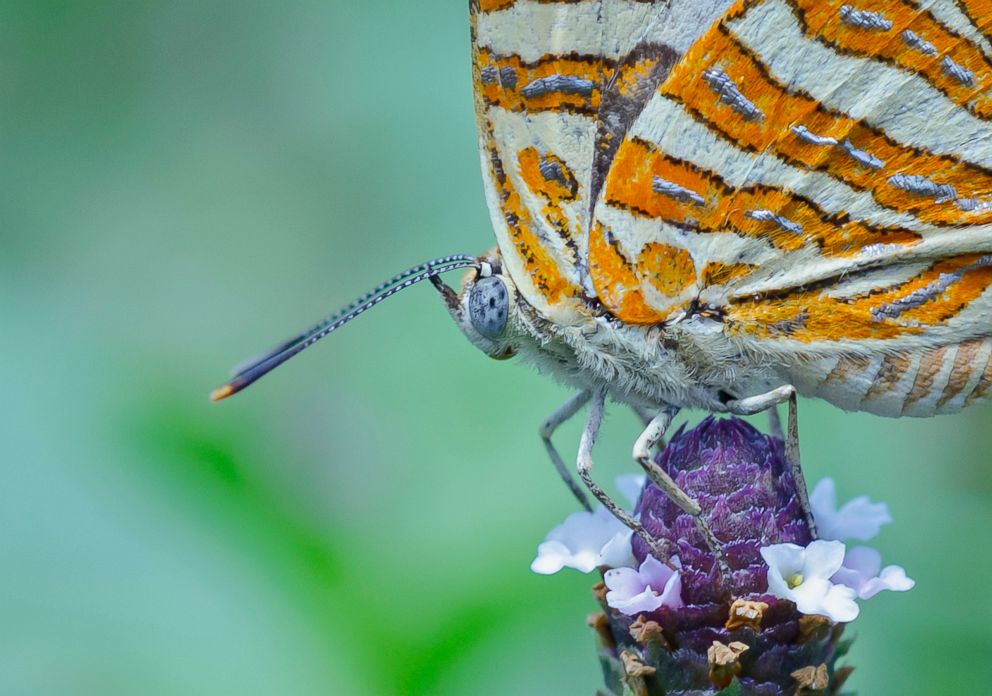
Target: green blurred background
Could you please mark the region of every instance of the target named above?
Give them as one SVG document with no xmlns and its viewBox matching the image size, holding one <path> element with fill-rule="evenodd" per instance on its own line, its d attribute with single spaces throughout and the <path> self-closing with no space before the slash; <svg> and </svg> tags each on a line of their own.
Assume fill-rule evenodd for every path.
<svg viewBox="0 0 992 696">
<path fill-rule="evenodd" d="M 546 461 L 535 429 L 566 395 L 561 388 L 519 367 L 488 361 L 463 340 L 427 284 L 402 294 L 238 398 L 216 406 L 205 398 L 232 365 L 303 327 L 401 268 L 439 254 L 480 252 L 492 243 L 475 153 L 466 2 L 57 2 L 0 2 L 0 390 L 0 692 L 7 694 L 591 694 L 600 683 L 592 639 L 584 623 L 593 579 L 576 573 L 538 578 L 527 569 L 537 544 L 575 506 Z M 919 585 L 908 595 L 884 594 L 864 605 L 852 658 L 860 694 L 987 693 L 992 671 L 989 531 L 992 527 L 991 410 L 986 406 L 949 419 L 888 421 L 806 402 L 803 408 L 803 452 L 810 480 L 835 475 L 843 499 L 862 492 L 889 503 L 897 521 L 879 539 L 886 561 L 903 563 Z M 636 425 L 632 415 L 614 407 L 599 453 L 598 477 L 605 482 L 624 470 Z M 577 424 L 557 438 L 566 452 L 577 445 Z"/>
</svg>

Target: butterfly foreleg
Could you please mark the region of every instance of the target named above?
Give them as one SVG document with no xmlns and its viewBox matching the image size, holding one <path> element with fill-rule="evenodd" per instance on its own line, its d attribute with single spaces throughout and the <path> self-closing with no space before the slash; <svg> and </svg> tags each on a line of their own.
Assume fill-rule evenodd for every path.
<svg viewBox="0 0 992 696">
<path fill-rule="evenodd" d="M 591 477 L 590 472 L 593 465 L 592 454 L 603 417 L 605 401 L 605 392 L 599 391 L 592 395 L 592 400 L 585 427 L 581 439 L 577 459 L 577 468 L 581 479 L 590 491 L 614 516 L 644 540 L 650 547 L 654 556 L 663 561 L 667 562 L 670 556 L 668 541 L 657 539 L 650 534 L 639 521 L 617 504 Z"/>
<path fill-rule="evenodd" d="M 563 404 L 542 423 L 539 433 L 551 461 L 560 476 L 582 507 L 587 511 L 591 511 L 592 509 L 585 494 L 567 468 L 553 444 L 551 439 L 555 431 L 560 425 L 574 416 L 590 399 L 592 395 L 590 391 L 584 391 L 575 395 Z"/>
<path fill-rule="evenodd" d="M 729 411 L 736 415 L 752 415 L 768 410 L 773 409 L 781 403 L 788 402 L 788 419 L 787 432 L 784 439 L 786 459 L 791 469 L 803 511 L 813 538 L 817 538 L 815 522 L 809 501 L 807 487 L 801 465 L 799 444 L 797 394 L 795 387 L 791 385 L 783 385 L 766 393 L 738 400 L 729 401 L 726 405 Z M 777 413 L 772 423 L 774 431 L 774 423 L 778 420 Z"/>
<path fill-rule="evenodd" d="M 686 513 L 692 516 L 699 530 L 718 563 L 724 580 L 729 581 L 732 575 L 721 545 L 703 515 L 700 505 L 680 487 L 673 478 L 653 460 L 651 453 L 656 444 L 662 440 L 669 426 L 679 411 L 677 407 L 667 406 L 651 420 L 636 441 L 633 448 L 633 457 L 640 465 L 651 480 L 680 508 Z"/>
</svg>

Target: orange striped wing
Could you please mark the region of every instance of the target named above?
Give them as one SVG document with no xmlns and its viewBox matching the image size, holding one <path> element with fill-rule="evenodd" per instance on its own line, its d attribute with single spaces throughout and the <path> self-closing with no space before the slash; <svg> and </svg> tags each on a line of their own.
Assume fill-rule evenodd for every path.
<svg viewBox="0 0 992 696">
<path fill-rule="evenodd" d="M 623 324 L 677 327 L 698 314 L 719 320 L 723 336 L 744 355 L 763 356 L 803 389 L 843 406 L 891 415 L 921 415 L 954 410 L 987 395 L 992 373 L 992 3 L 969 0 L 742 0 L 722 3 L 517 0 L 476 6 L 476 75 L 482 146 L 499 246 L 535 284 L 528 297 L 540 308 L 571 307 L 562 317 L 582 312 L 591 296 Z M 478 38 L 528 32 L 513 24 L 541 13 L 553 42 L 524 55 L 498 50 Z M 530 34 L 505 43 L 519 53 L 538 40 Z M 502 29 L 479 31 L 484 17 L 505 19 Z"/>
<path fill-rule="evenodd" d="M 592 210 L 624 133 L 690 43 L 729 6 L 729 0 L 656 1 L 636 0 L 473 0 L 472 9 L 474 79 L 483 171 L 494 229 L 506 267 L 528 301 L 547 318 L 566 324 L 598 311 L 596 279 L 590 274 L 590 260 L 598 257 L 598 240 L 589 238 Z M 659 320 L 656 311 L 632 296 L 625 306 L 643 319 Z"/>
</svg>

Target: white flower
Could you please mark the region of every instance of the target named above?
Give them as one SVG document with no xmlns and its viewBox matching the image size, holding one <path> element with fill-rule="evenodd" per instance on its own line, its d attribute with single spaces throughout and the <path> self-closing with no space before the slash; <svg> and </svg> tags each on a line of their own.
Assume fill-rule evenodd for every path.
<svg viewBox="0 0 992 696">
<path fill-rule="evenodd" d="M 566 566 L 587 573 L 601 566 L 613 567 L 633 565 L 635 561 L 631 547 L 632 532 L 600 503 L 593 512 L 580 511 L 569 515 L 563 523 L 551 531 L 539 547 L 537 556 L 530 566 L 533 571 L 540 574 L 554 574 Z M 616 485 L 623 495 L 628 498 L 632 508 L 644 485 L 645 477 L 638 475 L 625 475 L 617 478 Z"/>
<path fill-rule="evenodd" d="M 532 570 L 540 574 L 554 574 L 566 566 L 587 573 L 602 565 L 624 565 L 633 562 L 630 542 L 631 532 L 600 504 L 593 513 L 583 511 L 570 514 L 563 524 L 553 529 L 538 548 L 538 554 L 531 566 Z"/>
<path fill-rule="evenodd" d="M 683 607 L 681 596 L 681 576 L 679 572 L 670 568 L 652 556 L 648 556 L 637 570 L 628 566 L 609 570 L 604 574 L 604 581 L 608 589 L 606 600 L 608 605 L 630 616 L 655 610 L 662 606 L 673 608 Z M 677 567 L 681 567 L 678 557 L 672 557 L 671 562 Z"/>
<path fill-rule="evenodd" d="M 840 583 L 853 589 L 859 598 L 865 600 L 884 590 L 897 591 L 906 591 L 915 587 L 915 581 L 907 577 L 905 571 L 901 566 L 893 565 L 882 568 L 880 553 L 872 548 L 862 546 L 850 549 L 845 555 L 842 568 L 830 578 L 833 582 Z"/>
<path fill-rule="evenodd" d="M 823 615 L 835 622 L 850 622 L 858 616 L 860 610 L 854 600 L 856 596 L 855 590 L 843 584 L 835 584 L 830 580 L 840 569 L 844 560 L 845 548 L 843 542 L 818 540 L 812 542 L 805 548 L 792 544 L 779 544 L 761 548 L 761 554 L 768 566 L 768 578 L 769 592 L 776 597 L 794 602 L 801 613 Z"/>
<path fill-rule="evenodd" d="M 819 537 L 823 539 L 843 541 L 850 539 L 867 541 L 876 536 L 882 526 L 892 521 L 887 505 L 883 503 L 872 503 L 867 496 L 860 496 L 848 502 L 838 510 L 837 505 L 835 482 L 830 478 L 824 478 L 817 484 L 809 498 Z"/>
</svg>

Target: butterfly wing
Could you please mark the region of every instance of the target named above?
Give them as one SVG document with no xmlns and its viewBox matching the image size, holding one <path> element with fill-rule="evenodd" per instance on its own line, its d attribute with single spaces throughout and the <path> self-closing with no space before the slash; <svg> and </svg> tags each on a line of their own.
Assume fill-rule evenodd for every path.
<svg viewBox="0 0 992 696">
<path fill-rule="evenodd" d="M 734 4 L 681 58 L 626 131 L 610 163 L 588 233 L 589 273 L 601 301 L 626 324 L 653 323 L 705 312 L 722 320 L 724 333 L 744 354 L 763 355 L 803 388 L 845 407 L 895 415 L 923 415 L 958 408 L 989 391 L 992 322 L 992 85 L 991 5 L 974 1 L 901 2 L 894 0 L 743 0 Z"/>
<path fill-rule="evenodd" d="M 590 221 L 593 207 L 623 135 L 682 53 L 730 5 L 730 0 L 586 0 L 554 2 L 538 0 L 472 0 L 473 66 L 483 174 L 492 221 L 505 266 L 524 297 L 548 319 L 565 325 L 589 313 L 597 291 L 588 270 Z"/>
</svg>

